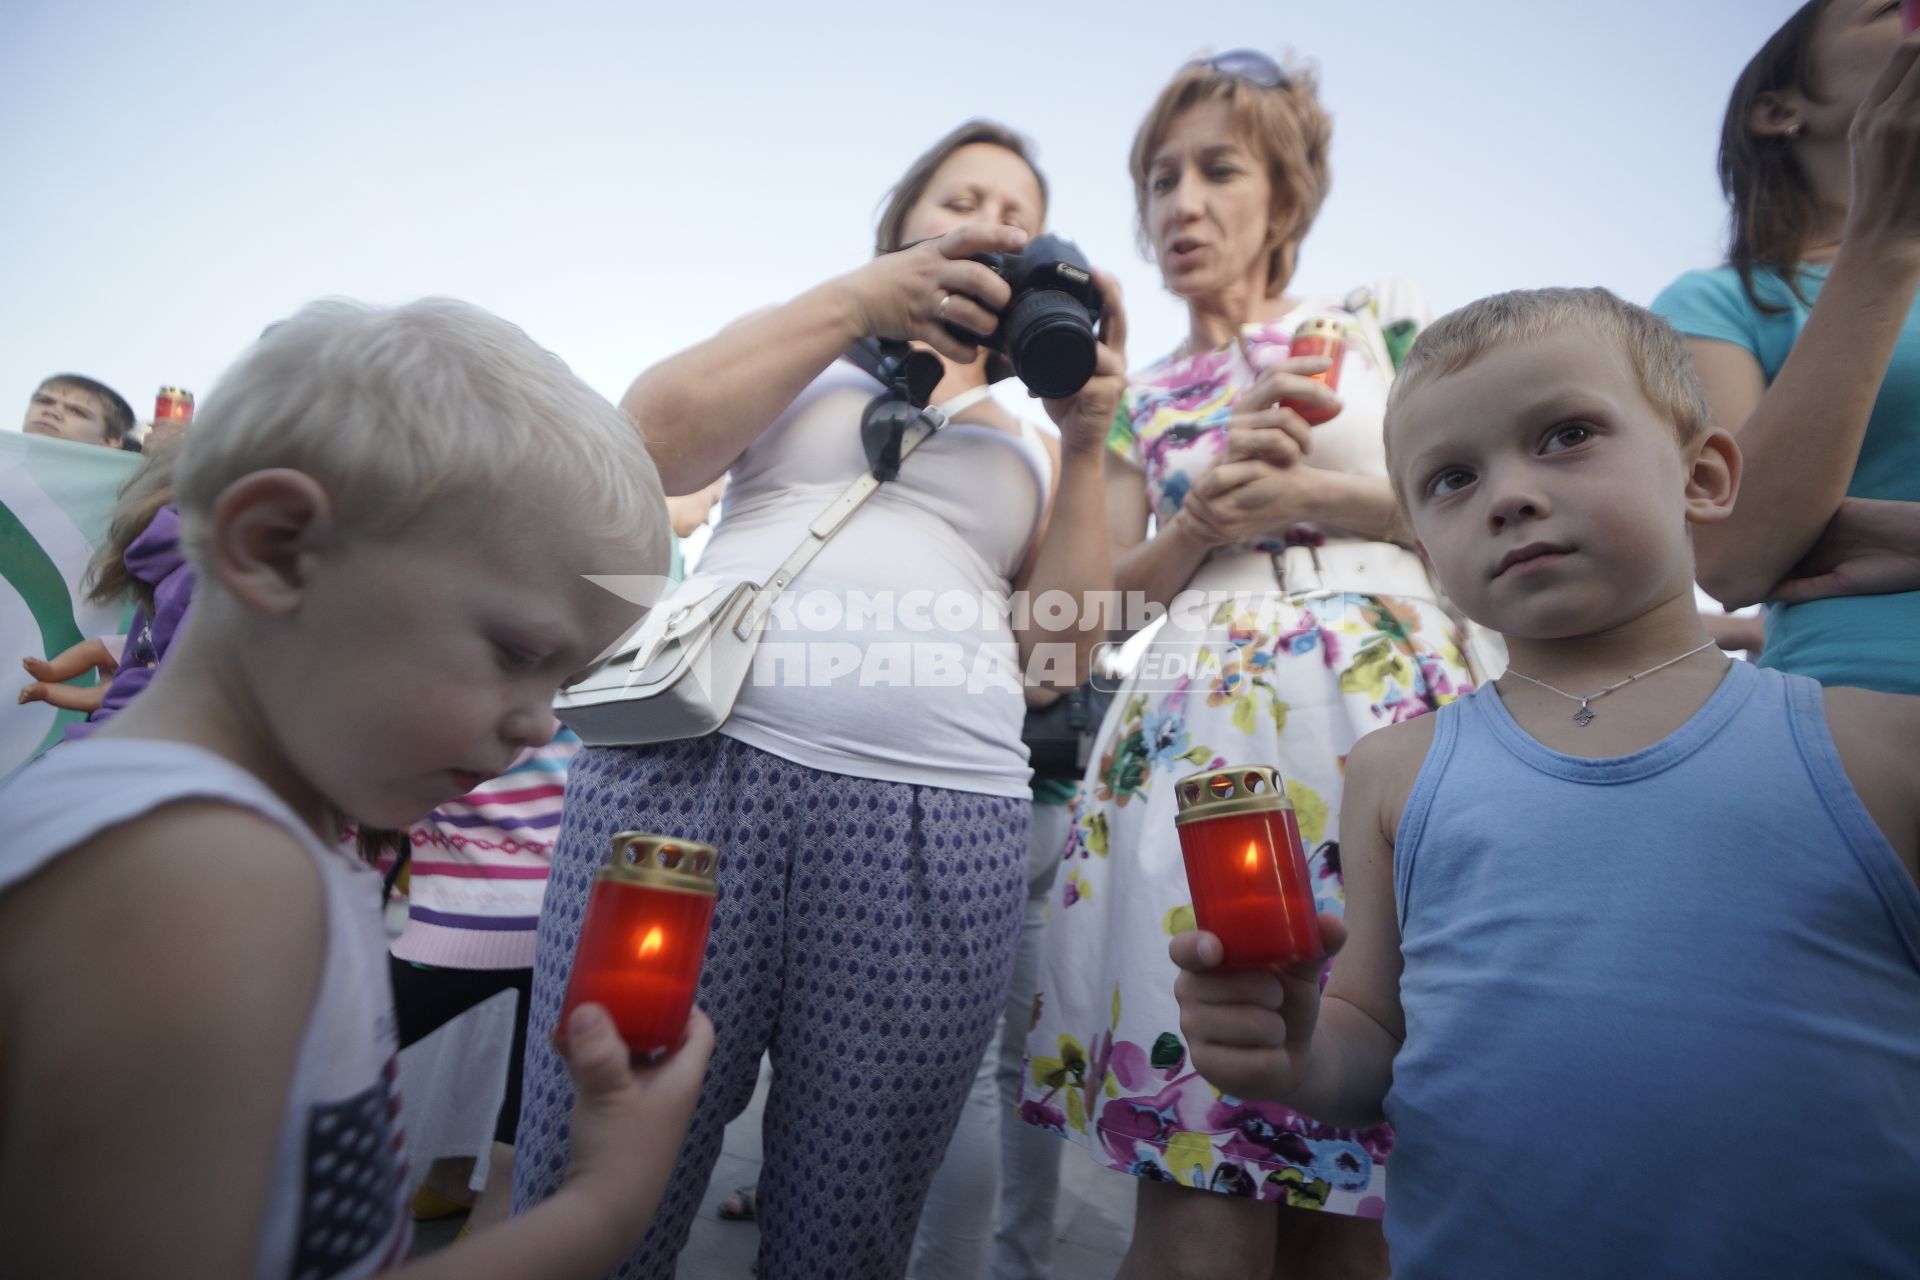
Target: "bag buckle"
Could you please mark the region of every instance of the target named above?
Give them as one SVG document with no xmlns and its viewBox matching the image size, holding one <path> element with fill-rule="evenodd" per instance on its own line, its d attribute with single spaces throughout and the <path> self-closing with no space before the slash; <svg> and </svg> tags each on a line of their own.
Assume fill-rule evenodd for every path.
<svg viewBox="0 0 1920 1280">
<path fill-rule="evenodd" d="M 746 593 L 743 604 L 732 626 L 733 633 L 738 640 L 745 642 L 751 639 L 766 611 L 761 606 L 763 588 L 756 588 Z M 768 586 L 777 591 L 785 586 L 777 577 Z"/>
</svg>

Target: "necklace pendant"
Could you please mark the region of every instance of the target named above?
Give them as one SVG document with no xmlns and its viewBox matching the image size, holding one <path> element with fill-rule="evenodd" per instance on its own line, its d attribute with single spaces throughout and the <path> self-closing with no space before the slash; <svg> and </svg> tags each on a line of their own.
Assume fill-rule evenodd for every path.
<svg viewBox="0 0 1920 1280">
<path fill-rule="evenodd" d="M 1584 728 L 1595 718 L 1596 714 L 1590 707 L 1587 699 L 1582 699 L 1579 709 L 1574 713 L 1572 718 L 1577 725 Z"/>
</svg>

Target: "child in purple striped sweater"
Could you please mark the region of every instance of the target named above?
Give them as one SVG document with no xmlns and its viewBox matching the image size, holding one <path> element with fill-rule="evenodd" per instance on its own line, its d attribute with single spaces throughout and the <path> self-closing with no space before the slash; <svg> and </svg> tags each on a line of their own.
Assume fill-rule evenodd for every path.
<svg viewBox="0 0 1920 1280">
<path fill-rule="evenodd" d="M 547 745 L 525 752 L 506 772 L 439 806 L 407 832 L 400 858 L 409 873 L 407 925 L 391 948 L 390 965 L 400 1046 L 404 1049 L 505 990 L 516 993 L 504 1091 L 496 1119 L 486 1179 L 477 1201 L 469 1193 L 473 1160 L 460 1157 L 435 1160 L 412 1204 L 413 1217 L 425 1221 L 471 1210 L 463 1236 L 508 1216 L 512 1179 L 512 1151 L 518 1121 L 536 931 L 561 812 L 567 765 L 582 745 L 577 736 L 562 726 Z"/>
</svg>

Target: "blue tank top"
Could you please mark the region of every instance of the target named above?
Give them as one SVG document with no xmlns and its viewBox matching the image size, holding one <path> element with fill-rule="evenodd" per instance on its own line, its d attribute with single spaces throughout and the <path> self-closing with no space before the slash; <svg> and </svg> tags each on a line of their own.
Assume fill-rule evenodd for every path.
<svg viewBox="0 0 1920 1280">
<path fill-rule="evenodd" d="M 1913 1277 L 1920 1274 L 1920 893 L 1844 775 L 1813 680 L 1737 663 L 1688 723 L 1656 745 L 1622 757 L 1588 760 L 1548 750 L 1520 728 L 1490 686 L 1436 712 L 1433 744 L 1406 806 L 1394 853 L 1407 1032 L 1384 1109 L 1396 1132 L 1386 1224 L 1397 1277 Z"/>
</svg>

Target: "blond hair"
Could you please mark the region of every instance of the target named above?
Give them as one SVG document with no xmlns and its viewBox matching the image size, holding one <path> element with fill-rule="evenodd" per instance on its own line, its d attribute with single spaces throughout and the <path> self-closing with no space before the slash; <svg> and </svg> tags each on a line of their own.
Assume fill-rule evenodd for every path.
<svg viewBox="0 0 1920 1280">
<path fill-rule="evenodd" d="M 1317 98 L 1317 81 L 1309 67 L 1285 66 L 1286 83 L 1267 90 L 1244 78 L 1217 70 L 1200 59 L 1181 68 L 1161 91 L 1136 132 L 1129 163 L 1136 194 L 1137 230 L 1142 251 L 1153 257 L 1148 215 L 1151 162 L 1176 118 L 1191 108 L 1214 99 L 1226 102 L 1234 131 L 1266 165 L 1272 191 L 1267 297 L 1278 297 L 1294 274 L 1299 247 L 1314 222 L 1330 188 L 1331 120 Z"/>
<path fill-rule="evenodd" d="M 155 606 L 154 585 L 136 576 L 125 563 L 125 555 L 135 540 L 146 531 L 162 508 L 173 501 L 173 477 L 182 442 L 176 438 L 157 441 L 146 450 L 143 462 L 122 487 L 112 512 L 107 537 L 89 564 L 87 602 L 109 606 L 129 599 L 151 615 Z"/>
<path fill-rule="evenodd" d="M 1576 326 L 1627 355 L 1644 396 L 1671 425 L 1681 445 L 1687 444 L 1709 428 L 1711 414 L 1684 341 L 1666 320 L 1599 287 L 1516 290 L 1488 296 L 1445 315 L 1424 330 L 1412 348 L 1390 392 L 1386 410 L 1387 446 L 1391 454 L 1393 425 L 1403 404 L 1422 384 L 1467 368 L 1495 347 L 1538 340 Z"/>
<path fill-rule="evenodd" d="M 506 503 L 534 483 L 541 501 L 559 502 L 605 529 L 609 538 L 664 566 L 669 548 L 667 514 L 657 471 L 633 422 L 516 327 L 469 303 L 432 297 L 391 309 L 336 299 L 314 303 L 270 329 L 229 369 L 203 403 L 183 448 L 174 485 L 188 554 L 204 569 L 205 524 L 220 493 L 247 473 L 286 467 L 309 475 L 327 491 L 340 526 L 356 535 L 391 536 L 453 498 L 478 496 Z"/>
</svg>

